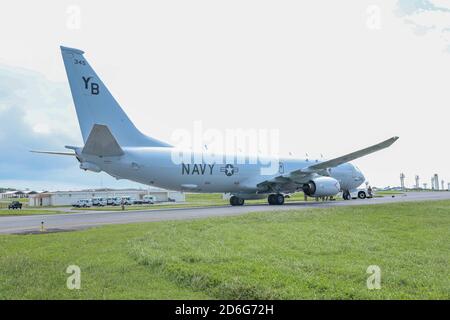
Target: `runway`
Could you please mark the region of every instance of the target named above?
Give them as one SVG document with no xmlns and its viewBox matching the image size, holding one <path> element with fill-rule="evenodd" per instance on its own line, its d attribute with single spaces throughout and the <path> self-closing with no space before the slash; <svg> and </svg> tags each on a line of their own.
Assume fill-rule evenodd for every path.
<svg viewBox="0 0 450 320">
<path fill-rule="evenodd" d="M 83 229 L 98 226 L 112 224 L 120 224 L 161 221 L 170 220 L 184 220 L 210 217 L 239 215 L 254 212 L 260 212 L 293 210 L 313 208 L 323 208 L 344 206 L 365 205 L 374 205 L 388 203 L 393 203 L 415 201 L 426 201 L 450 199 L 450 192 L 409 192 L 402 195 L 388 196 L 377 198 L 360 200 L 317 202 L 312 201 L 304 202 L 289 202 L 281 206 L 271 206 L 264 204 L 252 204 L 234 207 L 230 206 L 208 207 L 195 208 L 157 209 L 137 211 L 88 211 L 81 213 L 66 213 L 47 215 L 20 216 L 0 217 L 0 234 L 8 234 L 34 232 L 38 232 L 42 221 L 47 230 L 67 231 Z"/>
</svg>

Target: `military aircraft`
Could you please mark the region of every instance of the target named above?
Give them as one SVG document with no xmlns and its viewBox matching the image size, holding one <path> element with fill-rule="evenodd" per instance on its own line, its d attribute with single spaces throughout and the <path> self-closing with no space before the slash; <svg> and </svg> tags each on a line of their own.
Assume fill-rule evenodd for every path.
<svg viewBox="0 0 450 320">
<path fill-rule="evenodd" d="M 73 152 L 33 151 L 41 153 L 75 156 L 80 163 L 80 169 L 96 172 L 103 171 L 118 179 L 127 179 L 144 184 L 172 190 L 206 193 L 218 192 L 231 194 L 230 205 L 243 205 L 245 200 L 267 198 L 270 205 L 283 205 L 286 195 L 301 191 L 311 197 L 328 197 L 343 192 L 344 199 L 351 200 L 350 191 L 356 188 L 364 182 L 365 178 L 361 171 L 348 162 L 390 146 L 399 138 L 394 137 L 364 149 L 329 160 L 324 161 L 305 159 L 279 158 L 273 155 L 271 159 L 278 164 L 276 172 L 269 174 L 260 174 L 267 163 L 243 161 L 228 161 L 231 157 L 225 154 L 221 157 L 214 157 L 225 161 L 206 161 L 203 151 L 195 151 L 187 162 L 175 163 L 173 155 L 181 151 L 167 143 L 145 135 L 138 130 L 130 120 L 99 77 L 84 57 L 84 52 L 80 50 L 61 46 L 61 51 L 84 143 L 83 147 L 73 146 L 65 146 Z"/>
</svg>

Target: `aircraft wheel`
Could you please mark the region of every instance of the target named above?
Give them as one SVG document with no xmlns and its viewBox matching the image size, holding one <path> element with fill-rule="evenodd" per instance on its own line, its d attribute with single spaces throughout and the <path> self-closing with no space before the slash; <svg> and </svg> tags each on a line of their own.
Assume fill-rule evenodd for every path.
<svg viewBox="0 0 450 320">
<path fill-rule="evenodd" d="M 278 205 L 283 205 L 285 200 L 285 199 L 284 195 L 280 194 L 276 194 L 278 195 L 275 195 L 274 200 L 275 198 L 275 203 Z"/>
<path fill-rule="evenodd" d="M 230 199 L 230 204 L 233 206 L 240 206 L 244 204 L 244 199 L 236 197 L 237 196 L 232 196 Z"/>
<path fill-rule="evenodd" d="M 274 205 L 275 203 L 275 196 L 274 194 L 270 194 L 268 197 L 268 201 L 269 205 Z"/>
<path fill-rule="evenodd" d="M 343 199 L 346 200 L 351 200 L 351 195 L 349 191 L 344 191 L 343 195 Z"/>
</svg>

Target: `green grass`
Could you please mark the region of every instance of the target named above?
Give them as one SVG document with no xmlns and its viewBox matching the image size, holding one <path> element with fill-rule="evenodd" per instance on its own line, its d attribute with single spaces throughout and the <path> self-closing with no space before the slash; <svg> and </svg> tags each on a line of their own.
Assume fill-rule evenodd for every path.
<svg viewBox="0 0 450 320">
<path fill-rule="evenodd" d="M 382 195 L 380 196 L 387 195 L 398 195 L 406 193 L 401 191 L 395 191 L 389 190 L 387 191 L 379 191 L 373 192 L 377 195 Z"/>
<path fill-rule="evenodd" d="M 265 299 L 450 299 L 450 241 L 450 201 L 432 202 L 395 204 L 250 214 L 241 216 L 196 220 L 108 226 L 75 232 L 35 235 L 0 235 L 0 299 L 19 298 L 93 298 L 204 299 Z M 66 290 L 66 267 L 72 263 L 80 266 L 82 274 L 82 290 Z M 381 290 L 367 290 L 366 285 L 368 265 L 377 265 L 382 269 Z"/>
<path fill-rule="evenodd" d="M 18 209 L 12 210 L 4 209 L 0 209 L 0 217 L 5 216 L 11 216 L 32 215 L 53 214 L 58 214 L 62 212 L 60 211 L 52 210 L 32 209 Z M 1 224 L 1 219 L 0 222 Z"/>
</svg>

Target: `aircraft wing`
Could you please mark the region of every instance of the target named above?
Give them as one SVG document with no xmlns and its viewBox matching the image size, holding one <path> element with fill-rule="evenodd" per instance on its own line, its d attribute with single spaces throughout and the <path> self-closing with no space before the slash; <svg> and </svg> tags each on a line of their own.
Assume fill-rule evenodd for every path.
<svg viewBox="0 0 450 320">
<path fill-rule="evenodd" d="M 309 171 L 313 171 L 322 170 L 338 166 L 342 164 L 356 159 L 375 152 L 381 150 L 390 146 L 399 138 L 397 137 L 393 137 L 377 144 L 371 146 L 342 156 L 313 165 L 306 168 Z"/>
<path fill-rule="evenodd" d="M 329 160 L 314 164 L 310 166 L 292 171 L 272 178 L 264 181 L 257 184 L 257 187 L 261 189 L 273 188 L 271 189 L 291 187 L 297 184 L 304 183 L 310 179 L 312 175 L 317 174 L 325 176 L 329 176 L 328 169 L 329 169 L 364 156 L 386 148 L 392 145 L 398 138 L 396 136 L 371 146 L 345 155 Z"/>
</svg>

